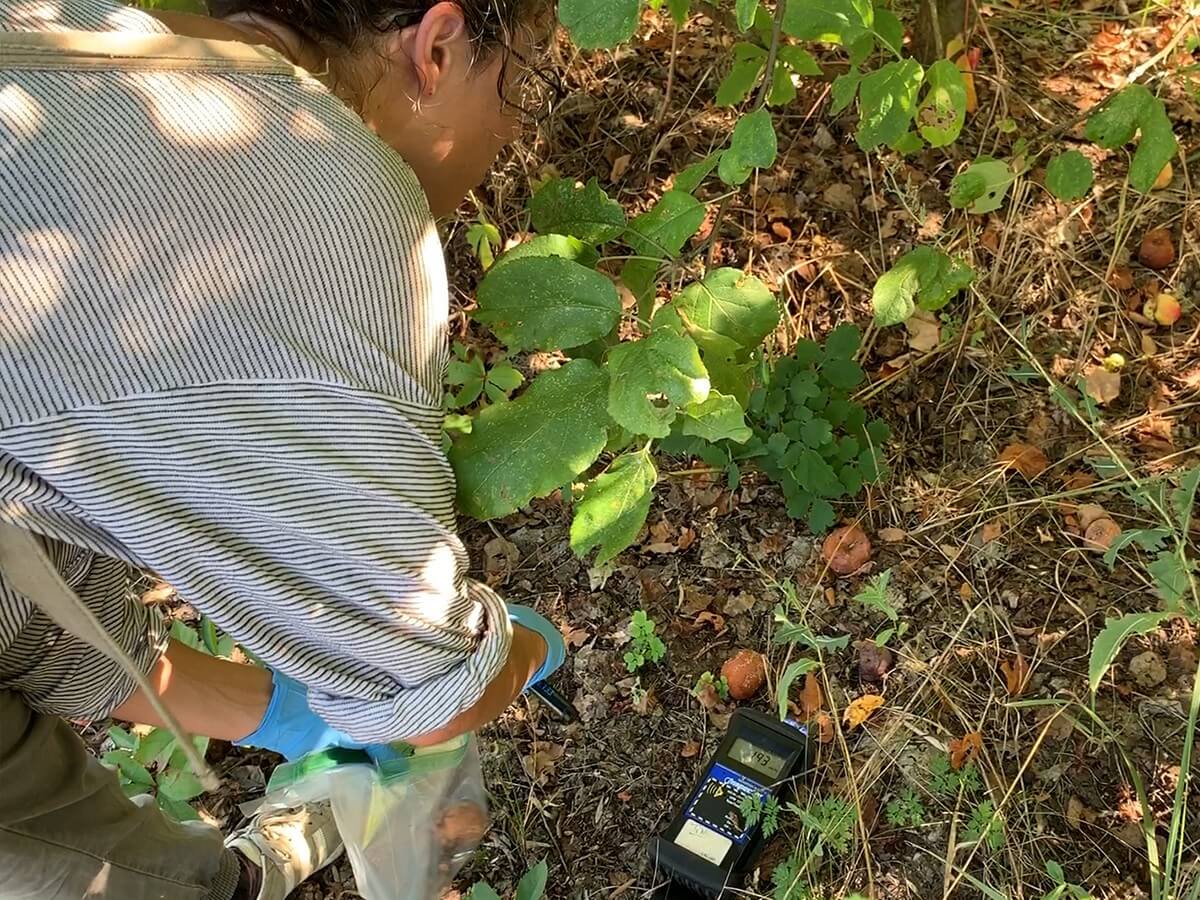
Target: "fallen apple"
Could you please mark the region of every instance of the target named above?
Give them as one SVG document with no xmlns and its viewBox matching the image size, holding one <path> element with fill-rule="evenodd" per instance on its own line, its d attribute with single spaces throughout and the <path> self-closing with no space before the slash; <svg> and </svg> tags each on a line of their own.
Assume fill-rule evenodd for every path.
<svg viewBox="0 0 1200 900">
<path fill-rule="evenodd" d="M 1180 319 L 1182 314 L 1181 305 L 1175 296 L 1165 293 L 1161 293 L 1146 301 L 1143 310 L 1144 316 L 1160 325 L 1171 326 Z"/>
<path fill-rule="evenodd" d="M 1166 228 L 1156 228 L 1146 233 L 1141 243 L 1138 254 L 1138 258 L 1141 263 L 1149 268 L 1156 270 L 1165 269 L 1175 261 L 1176 255 L 1171 233 Z"/>
</svg>

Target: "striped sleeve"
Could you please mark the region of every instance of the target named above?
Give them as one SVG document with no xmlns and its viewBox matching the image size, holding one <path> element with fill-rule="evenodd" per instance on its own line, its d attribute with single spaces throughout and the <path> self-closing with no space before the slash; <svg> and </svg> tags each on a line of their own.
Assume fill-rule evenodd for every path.
<svg viewBox="0 0 1200 900">
<path fill-rule="evenodd" d="M 53 486 L 73 512 L 121 539 L 123 554 L 141 560 L 252 652 L 308 687 L 315 711 L 358 741 L 392 740 L 433 731 L 478 700 L 507 658 L 511 633 L 502 601 L 487 588 L 467 582 L 465 549 L 445 522 L 452 522 L 453 477 L 442 451 L 424 434 L 440 413 L 380 396 L 370 397 L 322 385 L 240 385 L 230 383 L 117 401 L 8 431 L 5 437 L 7 451 Z"/>
</svg>

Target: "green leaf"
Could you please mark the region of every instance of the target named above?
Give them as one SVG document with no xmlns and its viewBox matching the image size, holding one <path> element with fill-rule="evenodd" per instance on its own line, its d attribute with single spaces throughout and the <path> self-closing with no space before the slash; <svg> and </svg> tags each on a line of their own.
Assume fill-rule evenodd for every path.
<svg viewBox="0 0 1200 900">
<path fill-rule="evenodd" d="M 517 887 L 514 900 L 540 900 L 544 895 L 548 874 L 547 862 L 543 860 L 530 869 L 520 881 Z"/>
<path fill-rule="evenodd" d="M 495 264 L 493 268 L 497 268 L 518 259 L 530 257 L 558 257 L 574 261 L 588 268 L 594 268 L 599 260 L 599 255 L 594 248 L 571 236 L 554 234 L 543 234 L 535 237 L 506 251 Z"/>
<path fill-rule="evenodd" d="M 882 145 L 890 145 L 905 135 L 914 117 L 918 95 L 924 73 L 920 64 L 912 58 L 890 62 L 862 78 L 859 91 L 861 118 L 856 138 L 859 145 L 865 152 Z"/>
<path fill-rule="evenodd" d="M 817 449 L 832 441 L 833 431 L 831 424 L 823 418 L 815 418 L 803 424 L 801 431 L 802 439 L 809 447 Z"/>
<path fill-rule="evenodd" d="M 138 744 L 138 739 L 124 728 L 115 725 L 108 728 L 107 733 L 114 744 L 119 750 L 131 751 L 135 750 Z"/>
<path fill-rule="evenodd" d="M 781 605 L 774 609 L 774 620 L 777 625 L 773 640 L 777 644 L 787 644 L 798 643 L 808 646 L 822 654 L 844 650 L 849 645 L 850 635 L 842 635 L 835 637 L 816 635 L 806 626 L 792 623 L 786 614 L 785 608 Z"/>
<path fill-rule="evenodd" d="M 1144 85 L 1132 84 L 1120 91 L 1091 115 L 1086 123 L 1084 131 L 1086 138 L 1108 150 L 1116 150 L 1131 141 L 1156 99 Z"/>
<path fill-rule="evenodd" d="M 487 379 L 488 385 L 495 388 L 505 395 L 511 393 L 524 382 L 524 376 L 506 360 L 501 360 L 488 372 Z M 495 401 L 496 397 L 491 397 Z"/>
<path fill-rule="evenodd" d="M 606 444 L 609 419 L 605 410 L 608 382 L 605 372 L 588 360 L 573 360 L 560 369 L 548 371 L 536 378 L 524 393 L 512 401 L 487 407 L 475 418 L 471 433 L 455 441 L 449 453 L 458 481 L 458 497 L 462 511 L 476 518 L 488 519 L 510 514 L 527 504 L 533 497 L 546 495 L 592 466 Z"/>
<path fill-rule="evenodd" d="M 1089 685 L 1093 694 L 1098 688 L 1101 681 L 1121 648 L 1128 639 L 1136 635 L 1143 635 L 1155 630 L 1162 621 L 1170 615 L 1166 612 L 1131 613 L 1118 619 L 1108 619 L 1104 628 L 1093 643 L 1089 664 Z"/>
<path fill-rule="evenodd" d="M 687 331 L 700 346 L 717 353 L 728 353 L 737 349 L 750 350 L 758 347 L 778 326 L 780 313 L 777 301 L 767 286 L 756 277 L 733 268 L 722 268 L 711 271 L 702 281 L 691 284 L 679 293 L 667 309 L 672 309 L 679 317 Z"/>
<path fill-rule="evenodd" d="M 648 451 L 644 450 L 619 456 L 606 471 L 588 484 L 577 506 L 570 530 L 571 547 L 582 558 L 594 547 L 599 547 L 595 565 L 603 565 L 631 544 L 644 524 L 650 507 L 654 487 L 657 481 L 657 471 Z"/>
<path fill-rule="evenodd" d="M 952 61 L 944 59 L 933 64 L 925 73 L 927 92 L 918 109 L 917 119 L 920 135 L 934 147 L 941 147 L 952 143 L 960 134 L 965 121 L 967 102 L 966 88 L 962 73 Z"/>
<path fill-rule="evenodd" d="M 864 75 L 856 69 L 852 69 L 848 73 L 838 76 L 833 82 L 831 88 L 831 98 L 830 113 L 835 116 L 848 107 L 854 100 Z"/>
<path fill-rule="evenodd" d="M 854 601 L 874 609 L 884 614 L 893 622 L 899 622 L 899 614 L 889 599 L 889 589 L 891 574 L 891 569 L 887 569 L 875 576 L 853 597 Z"/>
<path fill-rule="evenodd" d="M 870 0 L 786 0 L 787 6 L 782 22 L 782 30 L 791 37 L 806 41 L 816 41 L 848 45 L 869 35 L 874 24 L 874 8 Z"/>
<path fill-rule="evenodd" d="M 154 783 L 153 777 L 147 769 L 127 753 L 120 751 L 110 751 L 102 754 L 101 759 L 105 764 L 115 767 L 126 780 L 140 787 L 152 787 Z"/>
<path fill-rule="evenodd" d="M 183 644 L 191 649 L 199 651 L 201 646 L 199 636 L 195 630 L 182 620 L 176 619 L 172 624 L 169 631 L 170 637 Z"/>
<path fill-rule="evenodd" d="M 884 47 L 898 57 L 902 55 L 904 32 L 904 26 L 898 17 L 891 11 L 877 4 L 874 9 L 874 35 Z"/>
<path fill-rule="evenodd" d="M 792 75 L 789 69 L 782 62 L 776 62 L 772 78 L 772 86 L 766 101 L 769 106 L 778 106 L 785 105 L 793 101 L 797 95 L 797 89 L 792 80 Z"/>
<path fill-rule="evenodd" d="M 721 154 L 719 151 L 710 154 L 700 161 L 690 165 L 676 175 L 673 186 L 673 190 L 685 193 L 693 193 L 701 184 L 718 166 Z"/>
<path fill-rule="evenodd" d="M 735 397 L 722 394 L 713 390 L 705 401 L 689 405 L 686 410 L 686 415 L 682 422 L 681 430 L 684 435 L 700 437 L 711 442 L 729 440 L 741 444 L 749 440 L 753 432 L 746 424 L 743 409 Z"/>
<path fill-rule="evenodd" d="M 865 373 L 857 363 L 852 360 L 838 359 L 830 359 L 822 364 L 821 371 L 826 380 L 834 387 L 849 390 L 859 385 L 865 379 Z"/>
<path fill-rule="evenodd" d="M 836 511 L 828 501 L 822 498 L 815 498 L 809 510 L 806 521 L 810 530 L 813 534 L 822 534 L 832 526 L 837 519 Z"/>
<path fill-rule="evenodd" d="M 493 246 L 500 246 L 501 237 L 498 229 L 493 223 L 481 221 L 469 225 L 466 232 L 466 238 L 485 272 L 494 262 Z"/>
<path fill-rule="evenodd" d="M 796 74 L 802 76 L 819 77 L 823 75 L 823 71 L 812 55 L 804 49 L 796 45 L 784 44 L 777 49 L 777 58 Z"/>
<path fill-rule="evenodd" d="M 767 52 L 762 48 L 750 43 L 741 42 L 734 45 L 732 53 L 732 67 L 720 84 L 714 100 L 718 106 L 733 106 L 745 100 L 756 82 L 765 64 Z"/>
<path fill-rule="evenodd" d="M 1081 199 L 1089 192 L 1094 180 L 1094 171 L 1091 163 L 1083 154 L 1076 150 L 1071 150 L 1058 155 L 1047 166 L 1045 180 L 1046 188 L 1059 200 L 1070 201 Z"/>
<path fill-rule="evenodd" d="M 978 161 L 953 178 L 948 197 L 951 206 L 977 214 L 984 214 L 1000 208 L 1014 179 L 1014 175 L 1008 165 L 1001 161 L 986 158 Z"/>
<path fill-rule="evenodd" d="M 175 746 L 175 737 L 167 728 L 156 728 L 140 740 L 137 749 L 133 755 L 136 760 L 146 766 L 165 764 Z"/>
<path fill-rule="evenodd" d="M 666 437 L 679 408 L 704 401 L 709 394 L 710 382 L 695 343 L 691 338 L 660 329 L 637 341 L 620 344 L 610 352 L 608 367 L 610 378 L 608 411 L 613 420 L 632 432 L 653 437 Z"/>
<path fill-rule="evenodd" d="M 1198 490 L 1200 490 L 1200 465 L 1197 465 L 1183 475 L 1180 480 L 1180 487 L 1173 491 L 1171 495 L 1171 501 L 1176 513 L 1176 521 L 1181 532 L 1186 535 L 1191 530 L 1191 518 Z"/>
<path fill-rule="evenodd" d="M 553 179 L 545 184 L 529 202 L 533 228 L 540 233 L 555 233 L 573 236 L 590 245 L 597 245 L 616 238 L 624 231 L 626 224 L 624 209 L 619 203 L 609 198 L 600 187 L 597 179 L 593 177 L 585 186 L 577 187 L 572 179 L 560 178 Z"/>
<path fill-rule="evenodd" d="M 467 895 L 467 900 L 502 900 L 495 889 L 485 882 L 481 881 L 475 883 L 471 888 Z"/>
<path fill-rule="evenodd" d="M 1151 98 L 1151 103 L 1143 113 L 1140 122 L 1141 136 L 1130 167 L 1129 178 L 1134 188 L 1143 193 L 1149 192 L 1164 167 L 1178 153 L 1178 143 L 1163 103 L 1156 98 Z"/>
<path fill-rule="evenodd" d="M 213 656 L 218 656 L 219 644 L 220 643 L 218 630 L 214 622 L 207 616 L 201 616 L 201 634 L 202 642 L 207 652 Z"/>
<path fill-rule="evenodd" d="M 777 140 L 771 115 L 767 109 L 761 108 L 741 117 L 734 128 L 729 148 L 722 154 L 718 169 L 719 176 L 726 184 L 739 185 L 746 182 L 754 168 L 764 168 L 773 165 L 777 156 Z"/>
<path fill-rule="evenodd" d="M 450 385 L 459 385 L 461 389 L 451 395 L 453 405 L 459 408 L 468 406 L 475 402 L 482 392 L 485 383 L 486 371 L 481 357 L 474 355 L 468 360 L 452 359 L 448 366 L 446 380 Z"/>
<path fill-rule="evenodd" d="M 185 769 L 176 769 L 167 772 L 158 779 L 158 793 L 167 798 L 182 801 L 186 801 L 204 793 L 204 787 L 196 775 Z"/>
<path fill-rule="evenodd" d="M 910 131 L 891 144 L 890 148 L 903 155 L 910 155 L 920 151 L 925 145 L 924 140 L 915 132 Z"/>
<path fill-rule="evenodd" d="M 157 804 L 168 816 L 178 822 L 199 821 L 199 814 L 185 801 L 169 797 L 160 794 L 157 798 Z"/>
<path fill-rule="evenodd" d="M 1163 541 L 1170 536 L 1171 532 L 1165 529 L 1137 529 L 1122 531 L 1105 552 L 1103 558 L 1106 564 L 1112 569 L 1121 550 L 1130 544 L 1136 542 L 1144 549 L 1148 551 L 1157 551 L 1161 546 Z"/>
<path fill-rule="evenodd" d="M 681 190 L 672 190 L 667 192 L 646 212 L 636 217 L 631 221 L 623 239 L 637 255 L 657 259 L 675 256 L 691 236 L 698 230 L 704 219 L 704 206 L 689 193 Z"/>
<path fill-rule="evenodd" d="M 1191 566 L 1178 550 L 1160 552 L 1146 568 L 1154 581 L 1156 593 L 1167 603 L 1169 609 L 1176 610 L 1183 599 L 1190 594 L 1190 576 Z"/>
<path fill-rule="evenodd" d="M 746 31 L 752 26 L 759 8 L 759 0 L 736 0 L 735 11 L 735 15 L 737 26 L 740 31 Z"/>
<path fill-rule="evenodd" d="M 488 326 L 513 351 L 533 349 L 552 350 L 575 347 L 606 335 L 617 325 L 621 315 L 621 305 L 616 287 L 606 276 L 566 259 L 552 256 L 524 258 L 493 268 L 480 284 L 477 293 L 479 308 L 473 316 Z"/>
<path fill-rule="evenodd" d="M 559 20 L 569 32 L 573 42 L 582 49 L 596 49 L 611 48 L 631 38 L 637 29 L 640 0 L 559 0 L 558 7 Z"/>
<path fill-rule="evenodd" d="M 859 349 L 861 338 L 861 334 L 858 328 L 852 323 L 846 322 L 836 327 L 827 337 L 824 350 L 824 360 L 836 359 L 852 360 Z"/>
<path fill-rule="evenodd" d="M 781 721 L 786 720 L 788 716 L 788 697 L 791 686 L 799 678 L 814 670 L 818 669 L 822 666 L 819 661 L 811 659 L 800 659 L 793 662 L 787 667 L 777 683 L 777 689 L 779 716 Z"/>
<path fill-rule="evenodd" d="M 683 27 L 686 23 L 690 10 L 690 0 L 667 0 L 667 4 L 672 17 L 674 21 L 679 27 Z"/>
<path fill-rule="evenodd" d="M 923 309 L 934 310 L 939 309 L 974 280 L 974 270 L 960 258 L 952 258 L 932 246 L 920 246 L 904 255 L 877 281 L 873 291 L 872 301 L 876 323 L 881 326 L 900 324 L 910 317 L 918 303 Z"/>
</svg>

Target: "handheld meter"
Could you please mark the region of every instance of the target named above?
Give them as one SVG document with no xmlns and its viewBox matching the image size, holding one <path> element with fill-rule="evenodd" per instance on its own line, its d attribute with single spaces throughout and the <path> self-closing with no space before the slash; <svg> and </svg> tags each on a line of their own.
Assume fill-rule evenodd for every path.
<svg viewBox="0 0 1200 900">
<path fill-rule="evenodd" d="M 689 890 L 716 899 L 728 888 L 739 888 L 754 864 L 763 846 L 761 821 L 747 826 L 742 808 L 746 796 L 757 796 L 763 803 L 770 797 L 778 797 L 810 768 L 808 736 L 802 728 L 776 720 L 749 708 L 736 709 L 725 737 L 693 789 L 686 804 L 664 832 L 650 840 L 650 863 L 672 879 L 666 895 L 676 898 Z"/>
</svg>

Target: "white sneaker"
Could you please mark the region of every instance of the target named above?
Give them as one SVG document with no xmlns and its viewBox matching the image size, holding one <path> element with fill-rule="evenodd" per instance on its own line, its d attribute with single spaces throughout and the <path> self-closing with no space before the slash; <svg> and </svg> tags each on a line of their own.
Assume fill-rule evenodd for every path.
<svg viewBox="0 0 1200 900">
<path fill-rule="evenodd" d="M 262 884 L 256 900 L 284 900 L 300 883 L 341 856 L 344 848 L 328 803 L 311 803 L 297 808 L 258 814 L 226 840 L 226 846 L 237 851 L 262 869 Z"/>
</svg>

